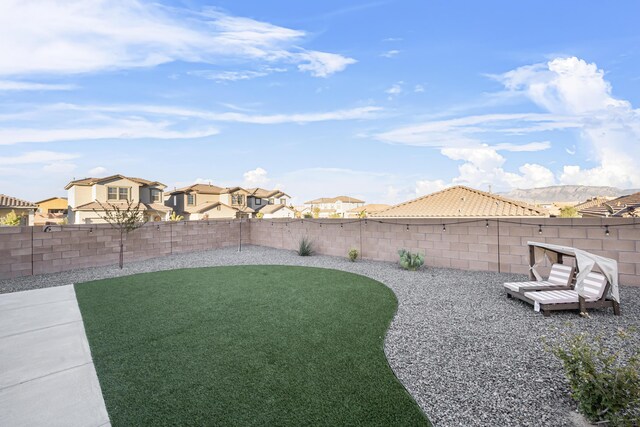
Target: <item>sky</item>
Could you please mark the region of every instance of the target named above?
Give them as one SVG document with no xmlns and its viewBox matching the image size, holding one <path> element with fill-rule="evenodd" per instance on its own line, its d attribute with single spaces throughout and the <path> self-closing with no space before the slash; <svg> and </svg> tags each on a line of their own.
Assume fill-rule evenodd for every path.
<svg viewBox="0 0 640 427">
<path fill-rule="evenodd" d="M 531 1 L 325 0 L 316 2 L 292 0 L 149 1 L 119 0 L 3 0 L 0 4 L 0 193 L 33 201 L 66 194 L 64 186 L 73 179 L 121 174 L 163 182 L 171 189 L 199 182 L 223 186 L 281 188 L 298 204 L 314 198 L 347 195 L 364 199 L 368 203 L 397 203 L 457 184 L 494 192 L 563 184 L 598 185 L 640 188 L 640 31 L 637 26 L 639 1 Z"/>
</svg>

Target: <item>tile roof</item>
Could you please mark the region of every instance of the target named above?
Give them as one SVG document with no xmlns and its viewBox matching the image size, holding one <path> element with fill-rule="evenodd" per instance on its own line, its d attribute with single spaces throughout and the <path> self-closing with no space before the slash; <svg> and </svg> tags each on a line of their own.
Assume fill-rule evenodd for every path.
<svg viewBox="0 0 640 427">
<path fill-rule="evenodd" d="M 201 194 L 208 194 L 217 195 L 222 194 L 225 192 L 224 188 L 208 184 L 194 184 L 189 186 L 174 190 L 170 194 L 182 193 L 193 192 Z"/>
<path fill-rule="evenodd" d="M 101 203 L 94 201 L 77 207 L 73 210 L 91 211 L 95 209 L 95 210 L 102 211 L 106 207 L 117 207 L 121 209 L 126 209 L 129 204 L 122 202 L 117 202 Z M 157 203 L 146 204 L 144 203 L 140 203 L 140 210 L 145 211 L 149 210 L 153 211 L 168 212 L 172 210 L 172 209 L 164 205 Z"/>
<path fill-rule="evenodd" d="M 290 197 L 285 193 L 278 189 L 270 190 L 265 189 L 261 188 L 250 188 L 246 190 L 250 193 L 249 195 L 254 197 L 261 198 L 281 197 L 284 196 Z"/>
<path fill-rule="evenodd" d="M 157 181 L 150 181 L 145 179 L 134 177 L 129 177 L 119 174 L 101 178 L 96 178 L 90 177 L 72 181 L 68 183 L 65 187 L 67 190 L 75 185 L 84 186 L 90 186 L 118 178 L 130 180 L 139 184 L 143 186 L 151 186 L 156 185 L 166 187 L 166 185 L 161 183 Z"/>
<path fill-rule="evenodd" d="M 399 204 L 388 209 L 371 215 L 371 217 L 400 218 L 453 217 L 536 217 L 549 216 L 544 209 L 533 206 L 523 202 L 509 199 L 493 194 L 462 186 L 455 186 L 406 202 Z"/>
<path fill-rule="evenodd" d="M 232 206 L 219 202 L 215 201 L 216 202 L 207 202 L 199 204 L 195 206 L 190 206 L 184 209 L 184 212 L 189 214 L 194 213 L 200 213 L 208 211 L 218 206 L 224 206 L 240 212 L 247 213 L 252 213 L 256 212 L 252 209 L 247 207 L 240 207 L 240 208 Z"/>
<path fill-rule="evenodd" d="M 305 202 L 305 204 L 310 204 L 331 203 L 335 203 L 339 201 L 346 203 L 365 203 L 365 202 L 356 198 L 351 197 L 347 196 L 336 196 L 338 197 L 328 198 L 320 198 Z"/>
<path fill-rule="evenodd" d="M 581 203 L 574 205 L 574 208 L 578 211 L 595 206 L 601 205 L 609 200 L 611 200 L 611 198 L 603 197 L 593 197 Z"/>
<path fill-rule="evenodd" d="M 7 196 L 0 193 L 0 207 L 5 208 L 16 208 L 33 209 L 37 208 L 37 205 L 27 201 L 13 197 Z"/>
<path fill-rule="evenodd" d="M 353 208 L 347 211 L 347 212 L 354 213 L 359 213 L 363 211 L 363 210 L 370 214 L 376 212 L 382 211 L 387 209 L 391 207 L 391 205 L 385 204 L 366 204 L 366 205 L 358 207 Z"/>
<path fill-rule="evenodd" d="M 272 205 L 268 205 L 259 210 L 259 212 L 266 214 L 270 214 L 276 212 L 281 209 L 285 208 L 293 211 L 295 210 L 286 205 L 278 204 L 274 204 Z"/>
<path fill-rule="evenodd" d="M 636 217 L 640 216 L 640 192 L 621 197 L 608 201 L 603 202 L 600 204 L 581 209 L 578 211 L 581 215 L 591 217 Z"/>
</svg>

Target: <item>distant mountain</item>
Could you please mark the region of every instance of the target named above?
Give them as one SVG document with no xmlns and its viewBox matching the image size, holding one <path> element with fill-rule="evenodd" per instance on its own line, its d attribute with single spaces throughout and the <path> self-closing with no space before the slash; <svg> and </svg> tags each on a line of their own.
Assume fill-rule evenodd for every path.
<svg viewBox="0 0 640 427">
<path fill-rule="evenodd" d="M 640 191 L 640 189 L 627 189 L 625 190 L 613 187 L 603 186 L 560 185 L 555 186 L 526 189 L 516 189 L 506 193 L 498 193 L 505 197 L 532 203 L 573 202 L 581 202 L 593 197 L 601 196 L 606 197 L 618 197 L 635 193 Z"/>
</svg>

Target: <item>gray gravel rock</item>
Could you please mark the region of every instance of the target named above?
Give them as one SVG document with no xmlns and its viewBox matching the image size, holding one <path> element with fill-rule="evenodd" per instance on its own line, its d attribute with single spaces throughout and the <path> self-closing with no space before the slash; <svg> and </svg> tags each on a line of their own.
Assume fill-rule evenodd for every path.
<svg viewBox="0 0 640 427">
<path fill-rule="evenodd" d="M 47 287 L 160 270 L 225 265 L 261 264 L 298 265 L 332 268 L 362 274 L 384 283 L 394 291 L 399 301 L 398 311 L 387 334 L 384 349 L 392 369 L 435 426 L 569 426 L 576 425 L 575 405 L 571 400 L 560 362 L 545 350 L 543 337 L 551 344 L 561 342 L 563 332 L 586 332 L 602 335 L 612 347 L 623 345 L 633 348 L 640 346 L 640 334 L 633 332 L 631 340 L 622 345 L 613 338 L 619 328 L 640 327 L 640 288 L 624 287 L 620 289 L 623 316 L 614 316 L 610 310 L 591 310 L 591 318 L 581 318 L 574 312 L 559 312 L 546 319 L 526 304 L 506 298 L 501 284 L 506 281 L 524 280 L 524 276 L 519 275 L 434 268 L 424 268 L 416 272 L 403 271 L 397 264 L 363 260 L 353 263 L 344 258 L 324 256 L 300 257 L 294 252 L 248 245 L 238 254 L 237 247 L 171 256 L 126 264 L 123 271 L 114 266 L 83 269 L 53 274 L 0 281 L 0 293 Z"/>
</svg>

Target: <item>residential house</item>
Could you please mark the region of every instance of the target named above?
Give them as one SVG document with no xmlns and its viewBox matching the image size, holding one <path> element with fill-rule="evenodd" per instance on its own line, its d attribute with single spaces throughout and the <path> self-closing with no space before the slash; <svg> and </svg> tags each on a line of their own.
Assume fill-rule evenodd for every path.
<svg viewBox="0 0 640 427">
<path fill-rule="evenodd" d="M 273 218 L 296 218 L 297 211 L 293 207 L 282 204 L 280 205 L 275 204 L 271 205 L 267 205 L 259 211 L 264 215 L 262 217 L 266 219 Z"/>
<path fill-rule="evenodd" d="M 37 225 L 62 224 L 67 217 L 68 211 L 68 199 L 60 197 L 52 197 L 35 203 L 39 207 L 35 213 L 34 224 Z"/>
<path fill-rule="evenodd" d="M 196 184 L 186 187 L 174 190 L 165 201 L 165 205 L 173 210 L 187 220 L 196 220 L 226 218 L 246 218 L 253 214 L 254 210 L 247 206 L 247 200 L 250 192 L 239 187 L 228 188 L 224 188 L 208 184 Z"/>
<path fill-rule="evenodd" d="M 348 196 L 338 196 L 331 198 L 320 198 L 305 202 L 305 207 L 308 207 L 312 213 L 318 212 L 319 217 L 330 217 L 335 216 L 346 217 L 348 211 L 355 208 L 359 208 L 365 205 L 364 201 Z"/>
<path fill-rule="evenodd" d="M 523 202 L 505 198 L 492 193 L 485 192 L 464 186 L 455 186 L 399 204 L 370 216 L 376 218 L 482 218 L 505 217 L 549 217 L 548 212 L 541 208 Z"/>
<path fill-rule="evenodd" d="M 0 194 L 0 218 L 4 218 L 13 211 L 17 216 L 21 218 L 21 225 L 34 225 L 34 216 L 37 205 L 27 201 L 2 194 Z"/>
<path fill-rule="evenodd" d="M 137 203 L 147 220 L 152 221 L 164 221 L 168 220 L 171 210 L 162 203 L 164 190 L 166 186 L 160 182 L 120 175 L 115 175 L 103 178 L 87 178 L 71 181 L 65 188 L 68 192 L 68 224 L 86 224 L 105 223 L 104 218 L 106 211 L 114 207 L 125 208 L 131 203 Z"/>
<path fill-rule="evenodd" d="M 600 203 L 585 207 L 583 203 L 578 212 L 584 217 L 640 217 L 640 192 L 617 198 L 612 200 L 604 201 Z"/>
<path fill-rule="evenodd" d="M 356 218 L 367 217 L 369 216 L 387 209 L 391 207 L 391 205 L 383 204 L 367 204 L 360 207 L 353 208 L 348 211 L 346 216 L 349 218 Z"/>
<path fill-rule="evenodd" d="M 248 199 L 248 207 L 254 210 L 254 216 L 261 212 L 264 218 L 292 218 L 296 216 L 296 211 L 291 205 L 291 197 L 280 190 L 268 190 L 260 188 L 251 188 L 246 190 L 249 192 Z"/>
</svg>

